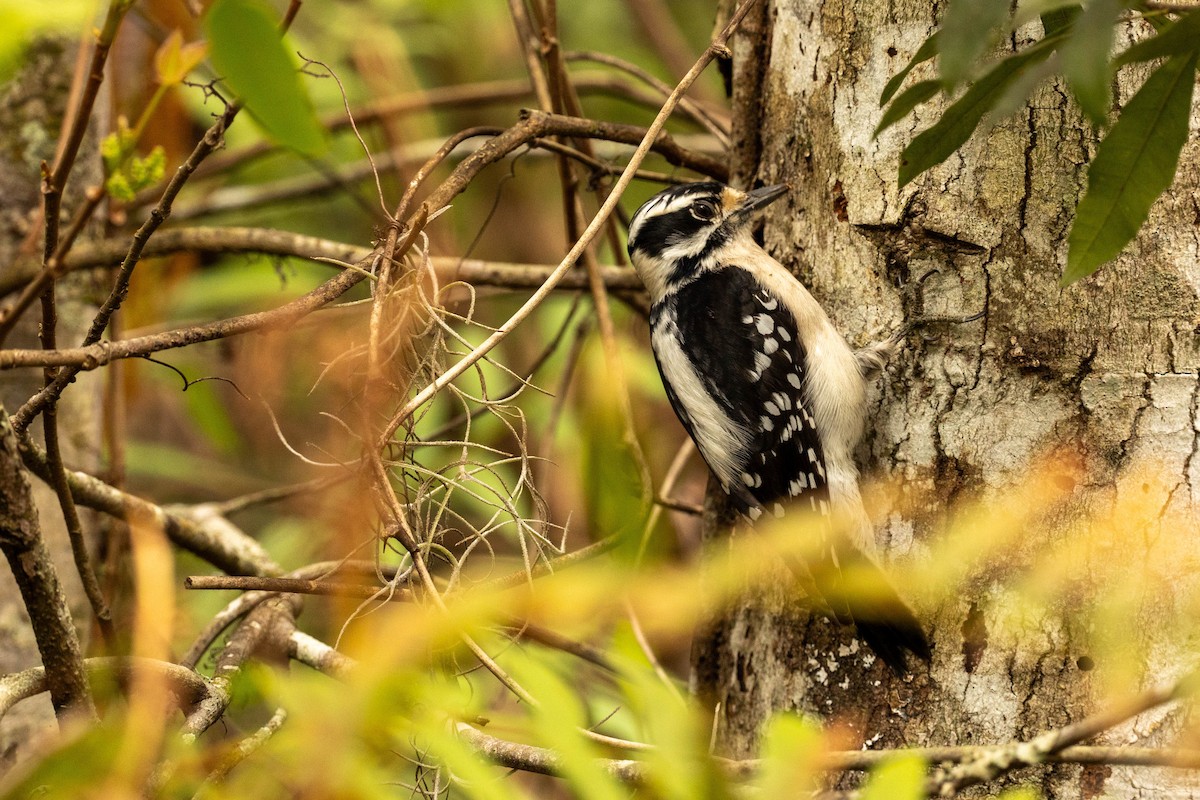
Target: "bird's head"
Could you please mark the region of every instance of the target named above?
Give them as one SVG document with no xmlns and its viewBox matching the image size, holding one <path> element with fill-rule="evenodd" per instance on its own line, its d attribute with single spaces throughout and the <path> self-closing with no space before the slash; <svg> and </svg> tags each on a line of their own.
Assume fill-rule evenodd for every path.
<svg viewBox="0 0 1200 800">
<path fill-rule="evenodd" d="M 715 265 L 721 249 L 739 234 L 749 232 L 749 224 L 756 212 L 787 192 L 787 186 L 779 185 L 743 192 L 716 182 L 704 182 L 679 185 L 660 192 L 640 207 L 631 220 L 629 232 L 628 249 L 632 261 L 654 302 L 689 281 L 702 271 Z"/>
</svg>

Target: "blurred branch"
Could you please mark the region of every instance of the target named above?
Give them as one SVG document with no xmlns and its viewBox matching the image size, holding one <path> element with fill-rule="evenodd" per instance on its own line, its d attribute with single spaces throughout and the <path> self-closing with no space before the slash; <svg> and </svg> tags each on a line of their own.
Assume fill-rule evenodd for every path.
<svg viewBox="0 0 1200 800">
<path fill-rule="evenodd" d="M 217 658 L 213 676 L 209 682 L 212 691 L 186 716 L 182 733 L 185 742 L 193 740 L 217 721 L 225 711 L 232 697 L 232 683 L 252 656 L 269 660 L 273 653 L 280 662 L 286 662 L 290 637 L 295 628 L 295 616 L 300 610 L 299 599 L 293 596 L 276 596 L 255 608 L 230 637 Z"/>
<path fill-rule="evenodd" d="M 574 51 L 563 54 L 566 61 L 587 61 L 606 65 L 622 71 L 634 77 L 653 88 L 664 96 L 669 95 L 672 87 L 635 64 L 610 54 L 596 51 Z M 711 133 L 727 148 L 729 143 L 729 121 L 727 117 L 712 112 L 703 106 L 685 97 L 678 107 L 692 119 Z"/>
<path fill-rule="evenodd" d="M 547 775 L 561 775 L 561 757 L 555 750 L 507 741 L 487 734 L 464 722 L 459 722 L 454 725 L 459 736 L 491 761 L 506 768 Z M 1200 750 L 1103 747 L 1080 747 L 1068 748 L 1046 759 L 1058 763 L 1099 764 L 1193 768 L 1200 766 Z M 864 771 L 901 756 L 915 756 L 930 762 L 963 761 L 995 748 L 972 746 L 933 748 L 905 748 L 857 751 L 834 751 L 821 754 L 818 761 L 821 768 L 831 771 Z M 597 766 L 623 782 L 635 785 L 642 784 L 649 774 L 649 769 L 641 761 L 626 759 L 596 759 Z M 762 762 L 758 760 L 733 761 L 724 759 L 715 759 L 730 777 L 746 779 L 758 773 Z"/>
<path fill-rule="evenodd" d="M 181 221 L 278 203 L 288 200 L 314 196 L 335 188 L 349 191 L 353 184 L 373 178 L 375 174 L 399 168 L 410 168 L 422 164 L 436 152 L 443 140 L 425 140 L 353 163 L 342 165 L 331 171 L 259 184 L 232 186 L 215 190 L 201 199 L 192 201 L 173 212 L 173 219 Z M 532 139 L 528 144 L 535 152 L 546 151 L 561 153 L 591 168 L 594 178 L 619 174 L 622 168 L 619 164 L 606 162 L 549 139 Z M 636 174 L 637 179 L 668 184 L 684 183 L 688 179 L 656 171 L 639 169 Z M 696 137 L 678 137 L 679 146 L 698 152 L 714 151 Z M 477 151 L 481 145 L 462 144 L 455 151 L 468 154 Z M 610 146 L 608 157 L 617 158 L 616 148 Z"/>
<path fill-rule="evenodd" d="M 643 35 L 673 75 L 684 74 L 688 68 L 692 49 L 683 36 L 679 26 L 662 0 L 625 0 L 625 5 Z M 709 94 L 702 85 L 697 88 L 701 95 Z"/>
<path fill-rule="evenodd" d="M 178 252 L 208 253 L 254 253 L 364 264 L 371 254 L 367 248 L 291 232 L 260 228 L 219 227 L 167 229 L 154 238 L 147 250 L 147 256 L 161 256 Z M 513 288 L 539 287 L 555 268 L 551 265 L 521 264 L 449 257 L 433 257 L 431 261 L 442 282 L 460 280 L 474 285 Z M 67 262 L 72 270 L 107 266 L 119 259 L 124 242 L 119 239 L 110 239 L 79 247 Z M 616 291 L 640 291 L 643 287 L 634 270 L 607 265 L 601 269 L 607 286 Z M 562 289 L 587 289 L 587 277 L 579 272 L 566 274 L 559 285 Z M 8 285 L 0 281 L 0 293 Z"/>
<path fill-rule="evenodd" d="M 534 92 L 526 79 L 472 83 L 432 88 L 374 100 L 352 112 L 354 122 L 360 126 L 377 123 L 389 118 L 435 109 L 463 107 L 474 108 L 484 105 L 509 103 L 532 97 Z M 601 94 L 620 97 L 642 106 L 657 110 L 661 104 L 661 98 L 625 80 L 605 74 L 582 73 L 573 76 L 574 85 L 583 94 Z M 273 152 L 280 152 L 280 148 L 267 139 L 252 145 L 210 158 L 193 176 L 198 179 L 220 174 Z M 340 113 L 325 118 L 324 126 L 333 133 L 351 128 L 351 116 Z M 135 201 L 135 205 L 146 205 L 154 197 L 147 191 Z"/>
<path fill-rule="evenodd" d="M 87 473 L 67 470 L 66 474 L 74 499 L 81 505 L 101 511 L 120 520 L 142 520 L 148 525 L 162 528 L 173 543 L 230 574 L 277 575 L 283 571 L 260 544 L 226 521 L 220 525 L 213 524 L 213 519 L 202 516 L 198 518 L 189 510 L 181 509 L 170 511 L 147 500 L 122 491 Z M 20 457 L 32 473 L 44 479 L 49 474 L 44 452 L 26 436 L 20 442 Z"/>
<path fill-rule="evenodd" d="M 180 661 L 182 665 L 193 669 L 225 629 L 243 617 L 275 593 L 270 591 L 243 591 L 214 616 L 196 636 Z M 342 561 L 326 561 L 307 565 L 291 572 L 285 578 L 313 580 L 347 572 L 355 572 L 366 575 L 381 576 L 387 580 L 394 580 L 398 574 L 397 568 L 380 565 L 370 562 Z"/>
<path fill-rule="evenodd" d="M 208 796 L 211 789 L 223 781 L 236 766 L 251 756 L 272 738 L 282 727 L 288 716 L 287 710 L 279 707 L 267 722 L 251 735 L 240 740 L 234 748 L 223 756 L 219 762 L 209 773 L 193 795 L 193 798 Z"/>
<path fill-rule="evenodd" d="M 321 641 L 301 631 L 295 630 L 290 636 L 288 642 L 288 651 L 290 657 L 312 668 L 336 678 L 345 678 L 355 667 L 355 661 Z"/>
<path fill-rule="evenodd" d="M 483 168 L 499 160 L 519 147 L 539 138 L 551 136 L 566 136 L 608 140 L 639 146 L 622 172 L 622 178 L 627 172 L 630 178 L 618 183 L 623 189 L 650 149 L 661 155 L 672 165 L 684 167 L 719 180 L 727 178 L 727 169 L 723 161 L 682 147 L 662 128 L 666 118 L 678 98 L 665 105 L 663 111 L 649 129 L 636 126 L 551 114 L 543 111 L 524 109 L 516 125 L 495 136 L 459 164 L 449 177 L 426 200 L 433 212 L 445 206 L 467 186 Z"/>
<path fill-rule="evenodd" d="M 144 336 L 115 341 L 101 341 L 88 346 L 55 350 L 19 349 L 0 350 L 0 370 L 22 367 L 71 366 L 82 372 L 95 369 L 119 359 L 142 357 L 158 352 L 270 328 L 285 327 L 337 299 L 366 276 L 357 269 L 346 270 L 300 298 L 270 310 Z M 181 251 L 219 253 L 251 252 L 348 262 L 356 257 L 360 268 L 370 258 L 367 249 L 288 232 L 248 228 L 191 228 L 166 231 L 155 239 L 154 255 Z M 549 266 L 439 257 L 430 259 L 442 282 L 461 281 L 474 285 L 515 289 L 541 287 L 555 270 Z M 103 266 L 122 242 L 108 241 L 80 248 L 70 262 L 75 269 Z M 607 288 L 622 292 L 640 292 L 642 285 L 633 270 L 608 266 L 599 271 Z M 563 277 L 556 288 L 574 290 L 587 288 L 587 276 L 578 272 Z"/>
<path fill-rule="evenodd" d="M 412 592 L 407 589 L 361 583 L 281 577 L 235 576 L 190 576 L 185 579 L 185 588 L 193 590 L 229 590 L 353 597 L 369 599 L 378 596 L 386 600 L 407 601 L 412 599 Z"/>
<path fill-rule="evenodd" d="M 89 678 L 114 674 L 126 679 L 136 670 L 151 670 L 166 678 L 183 708 L 193 706 L 211 693 L 212 687 L 207 679 L 192 670 L 169 662 L 137 657 L 97 657 L 84 660 L 83 665 Z M 0 717 L 4 716 L 15 704 L 49 690 L 46 672 L 42 666 L 0 677 Z"/>
</svg>

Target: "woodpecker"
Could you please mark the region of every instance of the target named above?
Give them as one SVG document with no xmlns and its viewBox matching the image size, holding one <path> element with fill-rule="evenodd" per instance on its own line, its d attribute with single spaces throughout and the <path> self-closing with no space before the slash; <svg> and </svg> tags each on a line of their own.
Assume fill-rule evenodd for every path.
<svg viewBox="0 0 1200 800">
<path fill-rule="evenodd" d="M 875 561 L 874 529 L 862 504 L 853 452 L 865 428 L 867 380 L 902 343 L 901 335 L 855 353 L 805 286 L 753 240 L 751 223 L 758 211 L 787 193 L 784 184 L 743 192 L 715 182 L 678 185 L 656 195 L 640 207 L 630 222 L 627 251 L 650 296 L 651 344 L 669 402 L 735 509 L 750 523 L 765 515 L 781 516 L 787 506 L 811 510 L 814 534 L 822 538 L 811 559 L 793 567 L 827 612 L 841 623 L 854 625 L 859 635 L 896 674 L 906 674 L 908 652 L 928 662 L 931 648 L 918 619 L 882 575 Z M 872 588 L 869 598 L 846 588 L 844 577 L 868 574 Z M 847 533 L 835 535 L 831 520 L 849 521 Z"/>
</svg>

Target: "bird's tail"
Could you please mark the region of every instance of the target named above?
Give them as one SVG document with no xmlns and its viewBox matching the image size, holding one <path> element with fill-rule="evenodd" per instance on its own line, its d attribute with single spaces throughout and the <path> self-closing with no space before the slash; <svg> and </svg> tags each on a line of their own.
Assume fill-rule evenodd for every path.
<svg viewBox="0 0 1200 800">
<path fill-rule="evenodd" d="M 898 675 L 907 674 L 909 653 L 928 663 L 932 659 L 931 646 L 922 626 L 909 605 L 898 593 L 884 572 L 872 558 L 844 539 L 838 539 L 813 559 L 804 562 L 802 569 L 793 569 L 813 595 L 838 622 L 854 626 L 862 640 Z"/>
</svg>

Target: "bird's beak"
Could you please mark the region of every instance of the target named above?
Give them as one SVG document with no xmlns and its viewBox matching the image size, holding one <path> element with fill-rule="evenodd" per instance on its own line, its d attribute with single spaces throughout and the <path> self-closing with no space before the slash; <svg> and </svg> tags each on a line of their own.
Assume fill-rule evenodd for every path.
<svg viewBox="0 0 1200 800">
<path fill-rule="evenodd" d="M 785 183 L 756 189 L 746 193 L 742 200 L 728 217 L 737 226 L 743 225 L 749 222 L 757 212 L 787 193 L 788 187 Z"/>
</svg>

